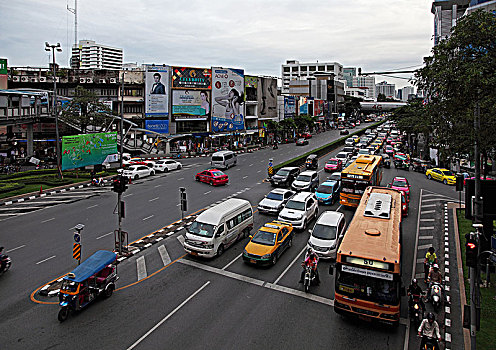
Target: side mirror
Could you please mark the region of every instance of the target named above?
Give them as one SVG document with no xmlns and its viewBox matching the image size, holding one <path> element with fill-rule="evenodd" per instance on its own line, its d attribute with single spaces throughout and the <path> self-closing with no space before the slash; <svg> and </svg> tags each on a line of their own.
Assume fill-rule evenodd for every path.
<svg viewBox="0 0 496 350">
<path fill-rule="evenodd" d="M 313 231 L 313 229 L 309 229 L 308 232 L 311 234 Z"/>
</svg>

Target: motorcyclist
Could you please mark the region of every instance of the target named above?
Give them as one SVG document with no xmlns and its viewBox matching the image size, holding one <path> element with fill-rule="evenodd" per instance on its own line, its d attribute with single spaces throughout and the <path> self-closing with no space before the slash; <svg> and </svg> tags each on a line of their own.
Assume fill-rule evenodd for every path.
<svg viewBox="0 0 496 350">
<path fill-rule="evenodd" d="M 303 269 L 301 274 L 299 283 L 303 283 L 305 272 L 305 266 L 309 265 L 312 269 L 315 277 L 315 282 L 317 285 L 320 284 L 320 280 L 318 271 L 317 267 L 319 259 L 317 254 L 314 252 L 312 248 L 308 248 L 308 249 L 306 253 L 304 262 L 302 264 Z"/>
<path fill-rule="evenodd" d="M 426 319 L 424 319 L 420 325 L 418 331 L 418 335 L 422 337 L 421 346 L 421 350 L 429 339 L 435 344 L 435 349 L 439 349 L 439 345 L 438 341 L 441 341 L 441 337 L 438 324 L 435 320 L 435 315 L 430 311 Z"/>
<path fill-rule="evenodd" d="M 0 270 L 3 270 L 5 266 L 4 256 L 3 252 L 4 248 L 3 246 L 1 247 L 0 248 Z"/>
<path fill-rule="evenodd" d="M 425 310 L 425 306 L 423 301 L 421 297 L 423 293 L 423 292 L 419 285 L 418 284 L 417 279 L 413 278 L 411 285 L 408 287 L 407 294 L 409 297 L 408 304 L 409 302 L 409 310 L 412 308 L 413 304 L 413 296 L 419 296 L 418 301 L 421 306 L 423 310 Z"/>
<path fill-rule="evenodd" d="M 428 298 L 430 298 L 430 293 L 433 283 L 437 283 L 442 286 L 441 287 L 441 293 L 443 290 L 442 285 L 443 277 L 440 271 L 439 270 L 439 264 L 435 263 L 429 273 L 428 278 L 429 285 L 428 288 Z"/>
<path fill-rule="evenodd" d="M 424 265 L 424 282 L 427 283 L 427 280 L 429 272 L 430 266 L 434 264 L 437 264 L 438 262 L 437 256 L 436 256 L 434 247 L 430 247 L 427 252 L 425 256 Z"/>
</svg>

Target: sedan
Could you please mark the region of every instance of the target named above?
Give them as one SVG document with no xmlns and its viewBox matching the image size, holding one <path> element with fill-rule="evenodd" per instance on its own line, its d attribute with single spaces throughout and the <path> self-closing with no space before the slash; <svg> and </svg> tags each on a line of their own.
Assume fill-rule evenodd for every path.
<svg viewBox="0 0 496 350">
<path fill-rule="evenodd" d="M 327 162 L 324 167 L 324 169 L 326 172 L 330 172 L 341 171 L 343 166 L 343 161 L 339 159 L 335 158 L 330 158 Z"/>
<path fill-rule="evenodd" d="M 340 181 L 328 180 L 325 181 L 316 189 L 315 194 L 319 204 L 331 205 L 335 203 L 336 200 L 339 200 L 339 196 L 341 188 Z"/>
<path fill-rule="evenodd" d="M 312 135 L 309 133 L 308 132 L 300 134 L 300 137 L 307 139 L 312 138 Z"/>
<path fill-rule="evenodd" d="M 195 179 L 196 181 L 203 182 L 210 184 L 211 186 L 218 185 L 226 184 L 229 182 L 228 175 L 217 169 L 210 169 L 198 173 L 196 174 Z"/>
<path fill-rule="evenodd" d="M 130 165 L 129 167 L 122 171 L 122 175 L 125 177 L 130 178 L 136 180 L 143 177 L 155 175 L 155 170 L 145 165 Z"/>
<path fill-rule="evenodd" d="M 172 170 L 177 170 L 182 168 L 182 164 L 180 162 L 173 160 L 159 160 L 155 162 L 154 170 L 164 172 L 168 172 Z"/>
<path fill-rule="evenodd" d="M 426 172 L 426 176 L 428 179 L 432 179 L 443 182 L 445 184 L 447 184 L 452 185 L 456 183 L 456 179 L 455 174 L 451 171 L 447 169 L 441 168 L 431 168 L 433 169 L 428 169 Z"/>
<path fill-rule="evenodd" d="M 404 193 L 407 201 L 410 201 L 410 189 L 411 185 L 409 185 L 408 180 L 404 177 L 400 177 L 398 176 L 394 178 L 392 182 L 388 184 L 388 187 L 398 190 Z"/>
<path fill-rule="evenodd" d="M 341 131 L 340 129 L 340 135 L 348 135 L 349 133 L 350 132 L 346 129 L 342 129 Z"/>
<path fill-rule="evenodd" d="M 262 199 L 258 205 L 258 209 L 260 213 L 273 214 L 277 215 L 284 206 L 289 199 L 294 196 L 295 192 L 290 190 L 284 189 L 279 189 L 279 188 L 271 191 Z"/>
<path fill-rule="evenodd" d="M 309 144 L 308 140 L 304 138 L 301 138 L 296 141 L 296 145 L 299 146 L 307 145 Z"/>
</svg>

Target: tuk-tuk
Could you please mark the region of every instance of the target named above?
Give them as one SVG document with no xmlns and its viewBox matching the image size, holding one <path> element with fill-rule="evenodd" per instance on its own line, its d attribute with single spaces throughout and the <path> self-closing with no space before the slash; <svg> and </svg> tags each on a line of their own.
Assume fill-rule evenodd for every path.
<svg viewBox="0 0 496 350">
<path fill-rule="evenodd" d="M 425 173 L 430 166 L 430 162 L 428 161 L 417 158 L 413 158 L 411 162 L 412 169 L 417 172 L 424 173 L 425 175 Z"/>
<path fill-rule="evenodd" d="M 306 160 L 306 169 L 317 169 L 318 167 L 318 157 L 316 154 L 312 154 L 308 156 Z"/>
<path fill-rule="evenodd" d="M 62 284 L 59 294 L 59 303 L 61 308 L 58 314 L 58 320 L 61 322 L 65 321 L 71 311 L 78 311 L 85 307 L 100 296 L 107 298 L 111 296 L 115 288 L 115 283 L 118 278 L 116 264 L 116 253 L 109 251 L 100 250 L 96 252 L 63 278 Z"/>
<path fill-rule="evenodd" d="M 394 159 L 393 160 L 395 168 L 409 170 L 409 156 L 404 154 L 398 154 L 398 153 L 394 155 Z"/>
<path fill-rule="evenodd" d="M 384 167 L 385 168 L 389 169 L 391 165 L 391 161 L 389 155 L 384 153 L 385 154 L 381 154 L 382 159 L 382 163 Z"/>
</svg>

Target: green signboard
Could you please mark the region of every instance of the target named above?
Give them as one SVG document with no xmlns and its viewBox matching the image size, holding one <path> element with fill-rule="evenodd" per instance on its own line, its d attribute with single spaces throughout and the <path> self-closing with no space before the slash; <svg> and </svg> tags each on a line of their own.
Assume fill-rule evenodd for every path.
<svg viewBox="0 0 496 350">
<path fill-rule="evenodd" d="M 7 69 L 7 59 L 0 58 L 0 75 L 6 75 L 8 74 Z"/>
<path fill-rule="evenodd" d="M 106 160 L 109 155 L 117 154 L 117 132 L 112 132 L 110 133 L 99 133 L 78 135 L 68 136 L 64 136 L 62 140 L 62 170 L 77 168 L 92 165 L 101 164 Z"/>
</svg>

